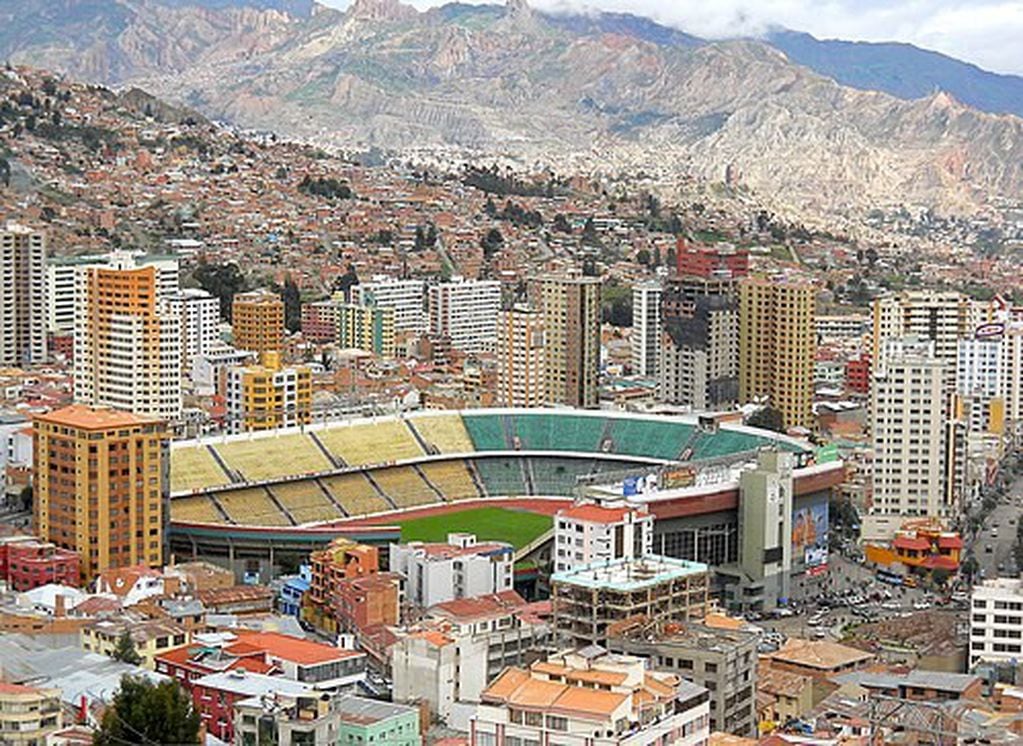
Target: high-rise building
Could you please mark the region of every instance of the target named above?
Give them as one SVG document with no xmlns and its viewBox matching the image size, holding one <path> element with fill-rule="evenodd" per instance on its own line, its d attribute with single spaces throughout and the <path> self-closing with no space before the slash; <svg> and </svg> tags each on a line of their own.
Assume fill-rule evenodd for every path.
<svg viewBox="0 0 1023 746">
<path fill-rule="evenodd" d="M 336 310 L 338 317 L 338 345 L 343 348 L 355 348 L 387 358 L 393 358 L 396 354 L 395 321 L 395 308 L 343 303 L 337 303 Z"/>
<path fill-rule="evenodd" d="M 498 333 L 496 346 L 498 377 L 496 400 L 500 406 L 519 407 L 542 407 L 546 402 L 544 325 L 542 315 L 526 306 L 517 306 L 512 309 L 498 313 Z"/>
<path fill-rule="evenodd" d="M 951 509 L 947 494 L 949 461 L 946 439 L 946 378 L 949 374 L 949 364 L 935 355 L 935 341 L 914 337 L 885 340 L 880 364 L 875 366 L 871 389 L 871 428 L 873 435 L 873 501 L 870 513 L 864 520 L 864 533 L 879 537 L 891 536 L 899 528 L 904 517 L 914 516 L 950 517 Z"/>
<path fill-rule="evenodd" d="M 662 330 L 662 318 L 661 303 L 663 288 L 660 283 L 650 282 L 634 285 L 632 296 L 632 328 L 631 332 L 632 372 L 636 375 L 654 377 L 658 372 L 658 361 Z"/>
<path fill-rule="evenodd" d="M 325 300 L 307 303 L 303 303 L 301 309 L 301 332 L 304 341 L 320 344 L 337 344 L 339 336 L 338 303 L 344 301 Z"/>
<path fill-rule="evenodd" d="M 167 431 L 163 420 L 109 409 L 99 409 L 77 404 L 34 418 L 34 525 L 38 536 L 59 546 L 78 552 L 82 559 L 81 567 L 84 580 L 91 581 L 97 574 L 111 568 L 143 565 L 154 567 L 162 566 L 168 517 L 169 472 Z"/>
<path fill-rule="evenodd" d="M 499 281 L 454 278 L 451 282 L 441 283 L 429 288 L 429 302 L 431 330 L 434 334 L 449 337 L 453 347 L 464 352 L 474 353 L 493 350 L 496 336 L 497 316 L 501 306 L 501 286 Z"/>
<path fill-rule="evenodd" d="M 312 399 L 311 370 L 305 366 L 282 366 L 278 352 L 263 352 L 260 357 L 260 364 L 251 366 L 231 366 L 224 370 L 225 384 L 224 396 L 229 430 L 233 432 L 256 431 L 307 424 L 311 421 Z"/>
<path fill-rule="evenodd" d="M 169 255 L 150 255 L 139 252 L 119 251 L 104 255 L 50 257 L 47 261 L 48 313 L 48 331 L 55 335 L 71 335 L 75 328 L 76 310 L 86 286 L 87 268 L 132 269 L 151 266 L 155 269 L 157 293 L 160 300 L 178 294 L 180 272 L 177 258 Z"/>
<path fill-rule="evenodd" d="M 594 409 L 599 403 L 600 333 L 601 309 L 601 280 L 595 277 L 545 277 L 533 281 L 534 304 L 541 312 L 544 324 L 546 393 L 547 403 Z"/>
<path fill-rule="evenodd" d="M 969 667 L 971 671 L 976 664 L 983 662 L 1011 664 L 1014 670 L 1023 652 L 1023 643 L 1018 634 L 1023 626 L 1023 579 L 999 577 L 985 580 L 973 587 L 970 615 L 970 634 Z"/>
<path fill-rule="evenodd" d="M 188 288 L 168 297 L 166 304 L 169 311 L 180 319 L 182 341 L 181 345 L 183 370 L 191 370 L 196 357 L 209 354 L 213 350 L 222 346 L 219 334 L 220 316 L 220 300 L 204 290 Z"/>
<path fill-rule="evenodd" d="M 357 285 L 352 288 L 355 302 L 361 305 L 368 305 L 380 308 L 392 308 L 394 312 L 394 324 L 396 332 L 423 332 L 427 330 L 426 318 L 424 313 L 425 283 L 421 280 L 401 279 L 384 276 L 374 276 L 372 282 Z"/>
<path fill-rule="evenodd" d="M 0 232 L 0 335 L 0 366 L 20 366 L 42 363 L 47 358 L 47 298 L 46 265 L 47 243 L 45 234 L 20 225 L 8 224 Z"/>
<path fill-rule="evenodd" d="M 676 271 L 679 276 L 691 276 L 702 277 L 706 279 L 733 280 L 739 279 L 749 274 L 749 251 L 738 249 L 726 244 L 710 247 L 698 247 L 687 244 L 681 237 L 677 242 L 676 257 Z"/>
<path fill-rule="evenodd" d="M 239 349 L 258 353 L 282 351 L 284 342 L 284 303 L 280 296 L 267 290 L 258 290 L 235 295 L 232 304 L 232 323 L 233 345 Z"/>
<path fill-rule="evenodd" d="M 873 359 L 877 361 L 884 350 L 884 340 L 911 336 L 934 341 L 934 355 L 939 359 L 951 362 L 956 360 L 959 338 L 972 336 L 975 328 L 992 320 L 996 311 L 995 304 L 988 302 L 974 302 L 966 295 L 953 291 L 917 290 L 905 290 L 876 298 L 872 305 Z"/>
<path fill-rule="evenodd" d="M 663 328 L 660 353 L 659 398 L 666 402 L 700 411 L 728 408 L 738 400 L 738 306 L 735 281 L 727 279 L 716 279 L 693 276 L 673 278 L 669 283 L 662 302 Z"/>
<path fill-rule="evenodd" d="M 815 322 L 815 287 L 807 280 L 781 276 L 767 277 L 760 276 L 745 278 L 739 285 L 739 398 L 741 404 L 759 400 L 782 412 L 785 427 L 809 427 L 812 423 L 812 408 L 816 345 Z"/>
<path fill-rule="evenodd" d="M 84 269 L 78 298 L 74 345 L 74 393 L 76 401 L 94 406 L 104 406 L 174 420 L 180 416 L 182 406 L 181 387 L 181 319 L 171 312 L 160 298 L 157 268 L 151 265 L 142 268 L 122 269 L 88 267 Z"/>
<path fill-rule="evenodd" d="M 997 337 L 965 338 L 959 340 L 955 374 L 956 392 L 965 409 L 966 423 L 970 432 L 1003 435 L 1006 429 L 1006 404 L 1004 387 L 1007 377 L 1002 369 L 1007 357 L 1003 352 L 1006 342 L 1002 336 Z"/>
</svg>

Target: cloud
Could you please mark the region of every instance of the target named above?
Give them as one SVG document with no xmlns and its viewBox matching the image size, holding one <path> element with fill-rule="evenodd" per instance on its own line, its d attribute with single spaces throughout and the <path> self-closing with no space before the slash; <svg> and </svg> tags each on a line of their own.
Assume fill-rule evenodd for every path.
<svg viewBox="0 0 1023 746">
<path fill-rule="evenodd" d="M 994 71 L 1023 74 L 1023 47 L 1018 41 L 1023 35 L 1023 2 L 1014 0 L 530 0 L 534 7 L 551 11 L 609 10 L 647 16 L 695 35 L 713 39 L 758 35 L 774 25 L 807 32 L 819 37 L 866 41 L 899 41 L 938 51 Z M 421 9 L 442 4 L 444 0 L 412 0 L 411 4 Z M 347 0 L 321 0 L 335 7 L 346 7 Z"/>
</svg>

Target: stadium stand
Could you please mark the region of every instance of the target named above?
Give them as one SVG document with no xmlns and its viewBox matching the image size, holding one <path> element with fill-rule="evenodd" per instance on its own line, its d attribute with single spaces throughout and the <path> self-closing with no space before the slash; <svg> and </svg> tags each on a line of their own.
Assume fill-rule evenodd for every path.
<svg viewBox="0 0 1023 746">
<path fill-rule="evenodd" d="M 413 435 L 401 420 L 388 419 L 374 422 L 367 420 L 358 424 L 341 426 L 317 431 L 318 438 L 331 452 L 340 456 L 348 464 L 353 466 L 385 463 L 424 456 Z"/>
<path fill-rule="evenodd" d="M 529 458 L 530 466 L 534 481 L 535 494 L 543 496 L 571 496 L 575 494 L 576 482 L 577 477 L 604 472 L 610 472 L 621 470 L 635 469 L 637 465 L 624 462 L 597 462 L 592 459 L 550 458 Z"/>
<path fill-rule="evenodd" d="M 292 525 L 287 516 L 278 509 L 266 489 L 262 487 L 255 487 L 232 490 L 226 490 L 217 494 L 217 499 L 234 522 L 243 525 L 288 526 Z"/>
<path fill-rule="evenodd" d="M 474 450 L 472 441 L 460 415 L 441 415 L 415 418 L 410 421 L 425 441 L 435 446 L 440 453 L 469 453 Z"/>
<path fill-rule="evenodd" d="M 300 524 L 318 521 L 333 520 L 344 517 L 330 501 L 313 479 L 285 483 L 275 484 L 269 487 L 279 501 L 295 519 Z"/>
<path fill-rule="evenodd" d="M 424 475 L 444 496 L 448 500 L 472 499 L 481 497 L 464 462 L 460 461 L 446 461 L 444 462 L 432 462 L 421 464 L 420 468 Z"/>
<path fill-rule="evenodd" d="M 605 422 L 604 418 L 589 416 L 576 416 L 565 414 L 527 414 L 511 416 L 514 434 L 518 436 L 523 450 L 556 450 L 575 451 L 591 453 L 599 451 L 600 441 Z"/>
<path fill-rule="evenodd" d="M 321 478 L 321 482 L 330 492 L 347 513 L 352 516 L 381 512 L 394 509 L 378 494 L 372 485 L 361 472 Z"/>
<path fill-rule="evenodd" d="M 505 434 L 502 419 L 499 415 L 470 415 L 466 414 L 462 419 L 476 451 L 499 450 L 509 450 L 513 447 L 508 441 Z"/>
<path fill-rule="evenodd" d="M 770 444 L 770 440 L 748 433 L 725 430 L 719 430 L 714 433 L 701 433 L 697 435 L 690 457 L 693 460 L 719 457 L 744 451 L 754 450 L 763 445 Z"/>
<path fill-rule="evenodd" d="M 478 472 L 482 478 L 487 491 L 490 496 L 509 496 L 529 494 L 519 460 L 515 458 L 478 458 L 474 460 Z"/>
<path fill-rule="evenodd" d="M 373 478 L 381 488 L 399 508 L 406 508 L 440 502 L 439 497 L 422 478 L 411 465 L 374 470 L 372 474 Z"/>
<path fill-rule="evenodd" d="M 296 433 L 274 437 L 264 437 L 247 440 L 237 440 L 215 444 L 214 448 L 227 465 L 244 476 L 246 480 L 253 481 L 299 475 L 330 470 L 332 466 L 308 436 Z"/>
<path fill-rule="evenodd" d="M 691 435 L 694 426 L 666 419 L 662 421 L 645 419 L 614 419 L 610 429 L 610 435 L 613 444 L 612 451 L 621 454 L 659 458 L 667 460 L 676 460 L 681 449 Z"/>
<path fill-rule="evenodd" d="M 217 463 L 205 446 L 197 444 L 171 450 L 170 490 L 173 494 L 229 484 L 232 480 Z"/>
<path fill-rule="evenodd" d="M 211 498 L 206 495 L 192 495 L 171 500 L 171 519 L 175 521 L 212 523 L 219 524 L 225 523 L 223 517 L 214 504 Z"/>
</svg>

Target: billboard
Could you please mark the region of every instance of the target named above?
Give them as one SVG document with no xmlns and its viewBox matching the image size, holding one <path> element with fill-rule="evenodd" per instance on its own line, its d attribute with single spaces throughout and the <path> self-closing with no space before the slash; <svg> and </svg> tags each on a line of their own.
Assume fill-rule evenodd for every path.
<svg viewBox="0 0 1023 746">
<path fill-rule="evenodd" d="M 697 473 L 695 469 L 687 467 L 685 468 L 676 468 L 665 470 L 662 474 L 663 485 L 665 489 L 670 489 L 688 487 L 693 486 L 696 482 Z"/>
<path fill-rule="evenodd" d="M 794 558 L 802 557 L 807 567 L 819 566 L 827 563 L 828 549 L 828 503 L 826 500 L 795 509 L 792 519 L 792 554 Z"/>
</svg>

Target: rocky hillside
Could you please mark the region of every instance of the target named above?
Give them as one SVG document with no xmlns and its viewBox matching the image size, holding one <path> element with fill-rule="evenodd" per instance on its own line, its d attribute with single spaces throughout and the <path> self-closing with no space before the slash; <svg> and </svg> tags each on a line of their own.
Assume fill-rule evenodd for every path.
<svg viewBox="0 0 1023 746">
<path fill-rule="evenodd" d="M 105 81 L 134 83 L 215 117 L 326 142 L 403 148 L 447 144 L 551 161 L 576 153 L 608 168 L 669 167 L 749 187 L 781 204 L 824 211 L 917 202 L 966 211 L 994 195 L 1017 196 L 1023 191 L 1023 120 L 980 113 L 941 93 L 911 101 L 845 87 L 792 62 L 773 47 L 755 40 L 707 43 L 630 16 L 550 17 L 534 12 L 521 0 L 502 6 L 449 5 L 421 13 L 395 0 L 357 0 L 345 13 L 293 3 L 234 0 L 64 0 L 62 15 L 50 0 L 11 0 L 0 7 L 0 29 L 17 15 L 1 7 L 33 5 L 36 19 L 22 36 L 0 30 L 0 51 L 15 59 Z M 61 15 L 50 26 L 38 20 L 48 14 Z"/>
</svg>

